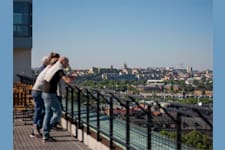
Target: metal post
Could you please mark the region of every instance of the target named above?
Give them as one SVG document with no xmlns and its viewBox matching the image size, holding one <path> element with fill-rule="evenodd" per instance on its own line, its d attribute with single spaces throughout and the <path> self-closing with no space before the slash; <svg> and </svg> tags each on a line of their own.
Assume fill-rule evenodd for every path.
<svg viewBox="0 0 225 150">
<path fill-rule="evenodd" d="M 87 98 L 86 96 L 87 100 L 87 103 L 86 108 L 87 112 L 86 116 L 87 115 L 86 119 L 88 120 L 86 120 L 87 124 L 87 134 L 90 134 L 89 119 L 89 108 L 90 104 L 89 93 L 87 89 Z"/>
<path fill-rule="evenodd" d="M 100 141 L 100 94 L 98 91 L 97 96 L 97 141 Z"/>
<path fill-rule="evenodd" d="M 81 126 L 81 107 L 80 96 L 81 92 L 79 88 L 78 90 L 77 96 L 78 106 L 78 127 L 80 130 Z"/>
<path fill-rule="evenodd" d="M 75 122 L 74 121 L 73 117 L 74 119 L 74 90 L 72 88 L 71 93 L 71 123 Z"/>
<path fill-rule="evenodd" d="M 178 111 L 177 114 L 177 119 L 176 123 L 177 127 L 177 150 L 181 150 L 181 146 L 182 144 L 181 141 L 182 143 L 181 132 L 181 115 Z"/>
<path fill-rule="evenodd" d="M 26 126 L 26 122 L 27 118 L 26 120 L 27 109 L 26 98 L 26 90 L 24 90 L 23 93 L 24 104 L 25 110 L 23 111 L 24 115 L 23 113 L 25 124 Z"/>
<path fill-rule="evenodd" d="M 110 120 L 110 134 L 109 132 L 110 138 L 110 144 L 109 142 L 110 146 L 110 149 L 113 149 L 113 97 L 110 97 L 110 106 L 109 110 Z"/>
<path fill-rule="evenodd" d="M 67 86 L 66 89 L 66 101 L 65 112 L 66 126 L 67 130 L 68 128 L 68 97 L 69 91 L 67 90 L 69 90 Z"/>
<path fill-rule="evenodd" d="M 66 100 L 65 113 L 65 117 L 67 121 L 68 106 L 68 96 L 69 90 L 68 92 L 68 87 L 66 87 Z"/>
<path fill-rule="evenodd" d="M 147 139 L 148 140 L 147 143 L 147 149 L 150 150 L 151 150 L 152 146 L 151 148 L 151 138 L 152 136 L 151 131 L 152 121 L 151 106 L 148 105 L 148 111 L 147 118 L 148 116 L 147 125 L 147 133 L 148 131 L 147 136 L 148 136 Z"/>
<path fill-rule="evenodd" d="M 127 150 L 131 149 L 130 148 L 130 125 L 129 110 L 129 102 L 127 99 L 126 104 L 126 144 Z"/>
</svg>

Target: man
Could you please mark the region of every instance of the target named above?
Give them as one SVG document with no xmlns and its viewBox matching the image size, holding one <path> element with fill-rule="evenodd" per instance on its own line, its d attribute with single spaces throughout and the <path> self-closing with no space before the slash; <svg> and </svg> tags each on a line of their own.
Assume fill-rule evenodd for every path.
<svg viewBox="0 0 225 150">
<path fill-rule="evenodd" d="M 61 117 L 62 112 L 61 111 L 61 107 L 60 102 L 57 97 L 57 86 L 61 78 L 62 79 L 63 79 L 65 83 L 70 83 L 73 81 L 73 77 L 70 77 L 66 76 L 63 70 L 65 68 L 69 67 L 69 61 L 67 57 L 60 57 L 57 63 L 52 66 L 47 72 L 44 78 L 44 84 L 42 93 L 42 97 L 44 101 L 45 109 L 45 113 L 43 125 L 43 142 L 54 141 L 56 140 L 49 136 L 49 134 L 52 127 L 58 122 Z M 54 116 L 53 114 L 54 112 Z"/>
<path fill-rule="evenodd" d="M 42 73 L 40 72 L 43 71 L 46 66 L 47 66 L 49 62 L 49 58 L 48 56 L 44 56 L 43 58 L 42 56 L 42 64 L 39 68 L 38 70 L 38 74 Z M 50 53 L 49 57 L 50 55 L 51 55 Z"/>
<path fill-rule="evenodd" d="M 57 94 L 58 98 L 60 101 L 62 110 L 63 110 L 62 99 L 63 95 L 64 97 L 66 92 L 65 86 L 66 88 L 65 83 L 62 79 L 61 79 L 58 84 L 57 90 Z M 70 66 L 66 67 L 68 68 L 64 68 L 64 72 L 67 76 L 71 76 L 72 74 L 72 70 Z"/>
<path fill-rule="evenodd" d="M 40 129 L 42 128 L 43 119 L 44 115 L 44 104 L 43 100 L 41 96 L 42 89 L 44 82 L 44 77 L 48 69 L 56 63 L 59 58 L 60 57 L 58 53 L 50 53 L 53 54 L 49 56 L 48 60 L 47 67 L 44 68 L 38 76 L 32 89 L 32 96 L 34 100 L 35 105 L 34 109 L 33 124 L 32 132 L 30 136 L 33 137 L 41 137 Z"/>
</svg>

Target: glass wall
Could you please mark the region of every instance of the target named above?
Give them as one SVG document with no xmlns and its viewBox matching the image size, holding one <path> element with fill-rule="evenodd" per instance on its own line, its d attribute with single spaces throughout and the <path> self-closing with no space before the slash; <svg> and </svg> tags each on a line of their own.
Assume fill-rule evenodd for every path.
<svg viewBox="0 0 225 150">
<path fill-rule="evenodd" d="M 28 2 L 14 2 L 13 5 L 13 15 L 14 33 L 14 37 L 31 37 L 32 35 L 32 4 Z"/>
</svg>

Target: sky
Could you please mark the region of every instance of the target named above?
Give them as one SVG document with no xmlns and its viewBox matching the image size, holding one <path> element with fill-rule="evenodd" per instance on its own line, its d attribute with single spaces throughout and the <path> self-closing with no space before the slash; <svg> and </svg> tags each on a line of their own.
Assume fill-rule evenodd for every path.
<svg viewBox="0 0 225 150">
<path fill-rule="evenodd" d="M 33 2 L 33 37 L 32 60 L 32 67 L 37 67 L 41 65 L 41 58 L 54 50 L 64 56 L 67 56 L 73 69 L 88 69 L 92 67 L 110 67 L 111 64 L 116 68 L 122 68 L 125 62 L 130 68 L 139 67 L 167 67 L 186 68 L 186 66 L 192 66 L 194 70 L 213 69 L 213 33 L 212 0 L 63 0 L 39 0 Z"/>
</svg>

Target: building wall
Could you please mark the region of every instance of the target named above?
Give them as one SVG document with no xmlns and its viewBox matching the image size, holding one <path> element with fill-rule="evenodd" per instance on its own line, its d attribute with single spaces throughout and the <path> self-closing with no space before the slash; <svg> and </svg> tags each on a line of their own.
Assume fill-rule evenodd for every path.
<svg viewBox="0 0 225 150">
<path fill-rule="evenodd" d="M 15 48 L 17 48 L 22 49 L 20 48 L 31 49 L 32 47 L 32 38 L 30 37 L 14 37 L 13 42 L 13 47 Z"/>
<path fill-rule="evenodd" d="M 16 82 L 14 81 L 19 81 L 19 78 L 15 75 L 18 74 L 22 74 L 27 76 L 31 76 L 32 75 L 31 72 L 31 49 L 14 49 L 13 58 L 14 62 L 13 63 L 13 69 L 14 67 L 13 72 L 14 70 L 13 74 L 13 78 L 14 80 L 12 81 Z"/>
</svg>

